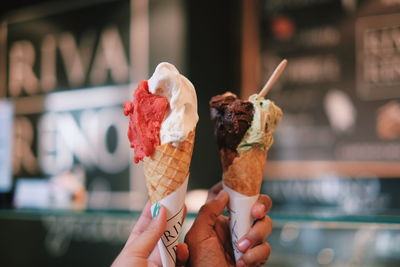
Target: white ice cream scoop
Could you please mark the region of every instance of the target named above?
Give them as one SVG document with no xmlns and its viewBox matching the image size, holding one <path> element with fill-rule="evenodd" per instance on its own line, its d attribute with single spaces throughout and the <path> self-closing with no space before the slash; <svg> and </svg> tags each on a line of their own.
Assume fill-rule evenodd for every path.
<svg viewBox="0 0 400 267">
<path fill-rule="evenodd" d="M 169 108 L 162 123 L 160 133 L 161 145 L 171 142 L 176 145 L 176 144 L 185 140 L 190 132 L 193 131 L 199 119 L 197 111 L 197 96 L 193 85 L 185 76 L 181 75 L 174 65 L 166 62 L 161 62 L 156 68 L 152 76 L 148 81 L 149 89 L 150 93 L 162 96 L 167 98 L 169 103 Z"/>
</svg>

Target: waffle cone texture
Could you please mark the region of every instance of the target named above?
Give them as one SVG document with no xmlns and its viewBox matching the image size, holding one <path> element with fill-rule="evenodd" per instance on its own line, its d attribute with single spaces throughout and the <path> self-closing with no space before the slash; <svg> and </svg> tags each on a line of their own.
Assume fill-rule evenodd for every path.
<svg viewBox="0 0 400 267">
<path fill-rule="evenodd" d="M 223 181 L 225 185 L 239 193 L 248 196 L 253 196 L 259 194 L 262 181 L 263 173 L 264 166 L 266 162 L 267 151 L 261 149 L 254 146 L 253 148 L 240 154 L 234 158 L 231 164 L 224 169 L 223 174 Z M 226 156 L 223 150 L 220 151 L 221 160 Z"/>
<path fill-rule="evenodd" d="M 187 138 L 176 147 L 169 143 L 158 146 L 152 155 L 144 158 L 143 162 L 144 166 L 144 172 L 150 200 L 153 205 L 173 192 L 183 184 L 189 173 L 189 168 L 192 156 L 195 134 L 195 129 L 189 133 Z"/>
</svg>

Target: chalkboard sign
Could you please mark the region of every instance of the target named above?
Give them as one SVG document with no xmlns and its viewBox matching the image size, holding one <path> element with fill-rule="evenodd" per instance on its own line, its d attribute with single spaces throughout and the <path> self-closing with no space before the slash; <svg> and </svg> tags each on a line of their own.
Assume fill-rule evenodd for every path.
<svg viewBox="0 0 400 267">
<path fill-rule="evenodd" d="M 302 1 L 271 0 L 262 2 L 260 34 L 262 52 L 261 57 L 263 81 L 260 81 L 260 87 L 282 58 L 288 59 L 289 64 L 280 82 L 271 92 L 269 96 L 284 109 L 284 117 L 276 134 L 276 140 L 269 157 L 266 174 L 269 177 L 303 178 L 316 177 L 332 172 L 340 175 L 354 177 L 400 177 L 400 95 L 399 91 L 400 73 L 398 68 L 400 56 L 400 8 L 396 1 Z"/>
</svg>

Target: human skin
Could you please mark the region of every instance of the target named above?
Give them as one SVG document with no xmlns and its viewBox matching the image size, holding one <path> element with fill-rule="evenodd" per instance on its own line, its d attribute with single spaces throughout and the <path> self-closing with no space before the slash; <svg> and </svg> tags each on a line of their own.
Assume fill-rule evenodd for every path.
<svg viewBox="0 0 400 267">
<path fill-rule="evenodd" d="M 235 266 L 235 262 L 231 245 L 229 225 L 229 221 L 227 217 L 222 215 L 223 210 L 227 207 L 229 200 L 228 194 L 222 189 L 222 185 L 219 183 L 210 190 L 206 204 L 201 208 L 197 217 L 192 227 L 186 236 L 185 241 L 188 245 L 189 251 L 189 261 L 188 266 L 217 266 L 221 267 L 228 266 Z M 245 254 L 237 261 L 236 266 L 258 266 L 264 263 L 268 258 L 271 250 L 270 245 L 263 240 L 272 232 L 272 221 L 266 214 L 271 207 L 272 203 L 269 197 L 265 195 L 260 195 L 259 199 L 252 208 L 251 215 L 256 221 L 247 234 L 238 241 L 238 249 Z"/>
<path fill-rule="evenodd" d="M 229 232 L 229 222 L 226 216 L 221 215 L 229 200 L 228 194 L 222 190 L 222 184 L 218 183 L 209 192 L 207 202 L 201 209 L 192 227 L 186 236 L 185 243 L 179 243 L 177 250 L 177 266 L 234 266 L 234 260 Z M 165 208 L 161 206 L 158 216 L 152 219 L 150 208 L 152 205 L 148 202 L 133 229 L 124 247 L 112 265 L 113 267 L 124 266 L 162 266 L 160 255 L 157 247 L 157 243 L 165 230 L 166 224 L 166 212 Z M 256 266 L 261 264 L 267 260 L 270 252 L 270 247 L 264 241 L 271 231 L 272 227 L 272 223 L 269 217 L 265 216 L 271 207 L 272 203 L 269 197 L 261 194 L 259 198 L 252 208 L 251 213 L 256 222 L 245 236 L 239 240 L 238 245 L 239 250 L 245 254 L 241 257 L 236 266 Z"/>
</svg>

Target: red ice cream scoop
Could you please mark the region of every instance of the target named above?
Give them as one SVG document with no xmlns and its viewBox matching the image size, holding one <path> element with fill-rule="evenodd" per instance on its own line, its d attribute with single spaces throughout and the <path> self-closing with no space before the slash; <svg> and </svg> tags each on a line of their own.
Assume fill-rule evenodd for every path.
<svg viewBox="0 0 400 267">
<path fill-rule="evenodd" d="M 135 92 L 133 101 L 126 101 L 123 106 L 125 116 L 129 116 L 130 118 L 129 122 L 128 137 L 130 141 L 130 145 L 134 150 L 135 155 L 134 158 L 134 162 L 137 163 L 145 157 L 152 155 L 156 147 L 160 145 L 160 132 L 161 124 L 165 116 L 169 104 L 167 99 L 161 96 L 150 94 L 147 80 L 144 81 L 140 82 Z"/>
</svg>

